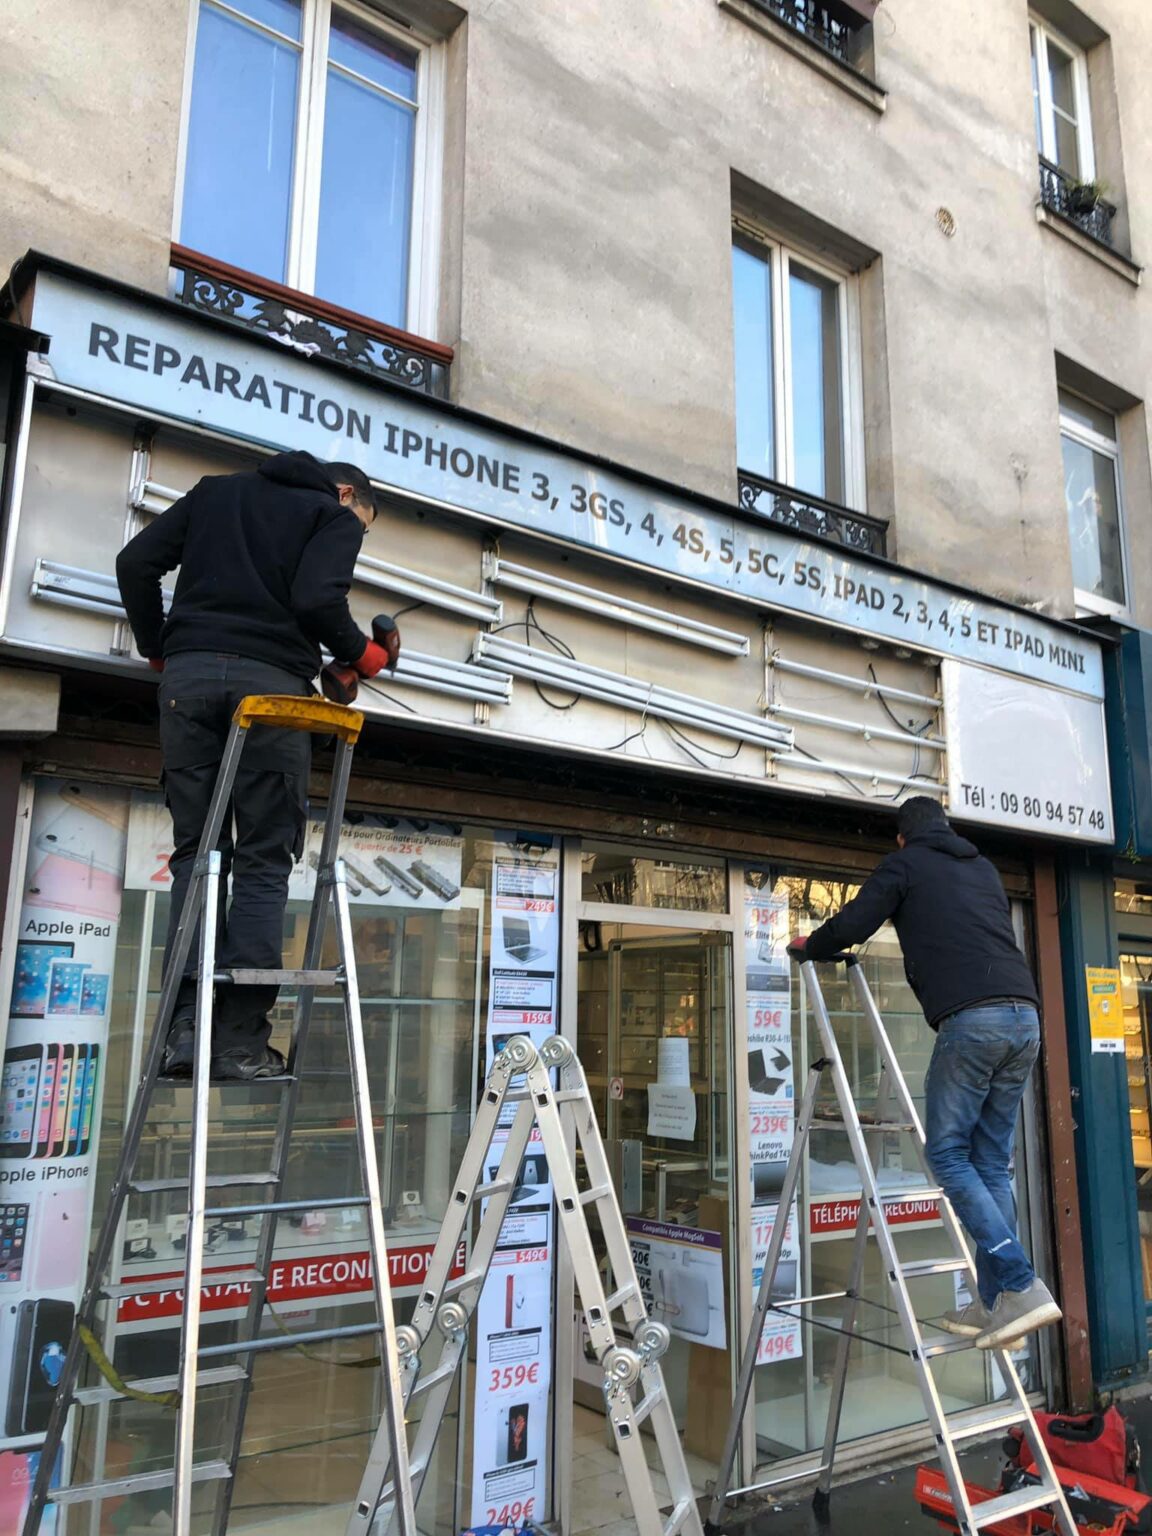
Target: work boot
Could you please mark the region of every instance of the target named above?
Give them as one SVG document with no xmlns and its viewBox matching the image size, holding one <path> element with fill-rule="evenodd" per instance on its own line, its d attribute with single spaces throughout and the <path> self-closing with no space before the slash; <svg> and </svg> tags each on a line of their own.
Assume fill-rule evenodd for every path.
<svg viewBox="0 0 1152 1536">
<path fill-rule="evenodd" d="M 946 1311 L 938 1320 L 938 1326 L 942 1329 L 958 1336 L 975 1338 L 992 1325 L 992 1313 L 978 1297 L 970 1302 L 963 1308 Z"/>
<path fill-rule="evenodd" d="M 194 1071 L 195 1051 L 195 1026 L 197 1006 L 197 983 L 195 979 L 185 977 L 180 982 L 163 1050 L 159 1072 L 162 1077 L 189 1078 Z"/>
<path fill-rule="evenodd" d="M 1059 1321 L 1063 1315 L 1046 1285 L 1037 1278 L 1026 1289 L 1019 1291 L 1005 1290 L 1001 1292 L 992 1310 L 989 1326 L 976 1338 L 976 1348 L 997 1349 L 1006 1347 L 1032 1332 Z"/>
<path fill-rule="evenodd" d="M 215 1055 L 212 1061 L 212 1077 L 214 1081 L 229 1081 L 249 1082 L 283 1077 L 286 1072 L 286 1063 L 282 1053 L 271 1047 L 260 1043 L 249 1046 L 234 1046 Z"/>
</svg>

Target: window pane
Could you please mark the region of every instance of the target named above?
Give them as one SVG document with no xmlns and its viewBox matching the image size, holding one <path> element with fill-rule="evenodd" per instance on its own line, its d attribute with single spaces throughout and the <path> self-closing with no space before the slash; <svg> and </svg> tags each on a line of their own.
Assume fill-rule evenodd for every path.
<svg viewBox="0 0 1152 1536">
<path fill-rule="evenodd" d="M 298 42 L 301 35 L 301 0 L 228 0 L 234 9 Z"/>
<path fill-rule="evenodd" d="M 791 479 L 796 488 L 837 501 L 844 500 L 843 433 L 840 391 L 840 347 L 837 285 L 793 262 L 790 266 L 789 295 L 790 310 L 794 469 Z"/>
<path fill-rule="evenodd" d="M 770 260 L 734 245 L 733 258 L 734 345 L 736 378 L 737 458 L 739 467 L 769 478 L 775 478 L 773 343 L 771 309 Z"/>
<path fill-rule="evenodd" d="M 1047 53 L 1053 106 L 1075 120 L 1077 114 L 1076 107 L 1074 61 L 1070 55 L 1048 38 L 1047 43 Z"/>
<path fill-rule="evenodd" d="M 1112 414 L 1065 390 L 1059 390 L 1059 403 L 1061 416 L 1080 426 L 1088 429 L 1113 442 L 1117 440 L 1115 420 Z"/>
<path fill-rule="evenodd" d="M 1081 174 L 1078 136 L 1075 124 L 1058 112 L 1053 112 L 1053 119 L 1055 135 L 1056 161 L 1059 167 L 1070 175 L 1078 178 Z"/>
<path fill-rule="evenodd" d="M 1062 441 L 1066 498 L 1069 521 L 1074 584 L 1078 590 L 1120 605 L 1125 602 L 1115 461 L 1064 435 Z"/>
<path fill-rule="evenodd" d="M 340 13 L 333 14 L 329 48 L 330 60 L 415 103 L 416 97 L 417 55 Z"/>
<path fill-rule="evenodd" d="M 180 238 L 182 243 L 239 267 L 282 282 L 285 276 L 299 67 L 297 51 L 204 4 L 198 23 Z"/>
<path fill-rule="evenodd" d="M 1029 27 L 1030 41 L 1032 84 L 1037 144 L 1040 152 L 1044 154 L 1044 143 L 1039 84 L 1039 73 L 1038 50 L 1040 45 L 1036 26 Z"/>
<path fill-rule="evenodd" d="M 315 289 L 317 296 L 397 327 L 406 325 L 415 112 L 330 68 L 328 72 Z"/>
</svg>

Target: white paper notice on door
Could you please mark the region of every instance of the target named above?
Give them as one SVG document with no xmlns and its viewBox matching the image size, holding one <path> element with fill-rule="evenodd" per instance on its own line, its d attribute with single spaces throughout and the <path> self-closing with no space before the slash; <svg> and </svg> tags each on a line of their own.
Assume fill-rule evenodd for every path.
<svg viewBox="0 0 1152 1536">
<path fill-rule="evenodd" d="M 680 1140 L 694 1140 L 696 1127 L 696 1098 L 691 1087 L 658 1083 L 648 1084 L 648 1116 L 647 1135 Z"/>
</svg>

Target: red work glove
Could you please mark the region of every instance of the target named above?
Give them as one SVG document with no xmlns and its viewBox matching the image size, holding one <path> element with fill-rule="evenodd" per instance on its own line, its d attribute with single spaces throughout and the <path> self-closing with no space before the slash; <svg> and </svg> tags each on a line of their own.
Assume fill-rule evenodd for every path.
<svg viewBox="0 0 1152 1536">
<path fill-rule="evenodd" d="M 154 657 L 148 659 L 148 664 L 151 669 L 158 673 L 163 673 L 165 664 L 163 658 Z"/>
<path fill-rule="evenodd" d="M 803 960 L 806 956 L 807 935 L 798 935 L 791 940 L 787 946 L 787 951 L 788 955 L 797 960 Z"/>
</svg>

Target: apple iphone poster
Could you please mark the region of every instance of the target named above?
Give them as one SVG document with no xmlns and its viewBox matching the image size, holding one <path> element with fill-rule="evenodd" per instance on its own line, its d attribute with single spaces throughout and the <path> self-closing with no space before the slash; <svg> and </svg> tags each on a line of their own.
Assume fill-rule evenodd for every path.
<svg viewBox="0 0 1152 1536">
<path fill-rule="evenodd" d="M 0 1450 L 8 1469 L 8 1498 L 29 1487 L 72 1329 L 86 1265 L 114 964 L 123 884 L 128 808 L 126 791 L 66 780 L 40 779 L 35 786 L 26 869 L 14 944 L 14 967 L 0 1084 Z"/>
</svg>

